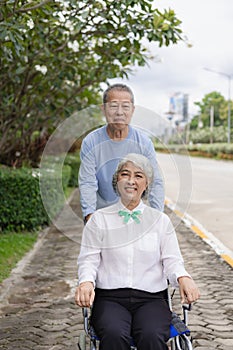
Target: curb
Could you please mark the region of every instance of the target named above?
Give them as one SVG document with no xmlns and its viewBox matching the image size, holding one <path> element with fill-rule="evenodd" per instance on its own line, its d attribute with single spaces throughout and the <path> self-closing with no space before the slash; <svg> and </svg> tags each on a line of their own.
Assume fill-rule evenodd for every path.
<svg viewBox="0 0 233 350">
<path fill-rule="evenodd" d="M 187 228 L 191 229 L 191 231 L 197 235 L 215 251 L 217 255 L 221 257 L 227 264 L 233 268 L 233 252 L 229 249 L 210 232 L 203 227 L 200 223 L 187 213 L 183 213 L 177 209 L 176 209 L 175 205 L 170 199 L 166 197 L 165 201 L 165 205 L 171 210 L 175 213 L 174 214 L 180 218 Z"/>
</svg>

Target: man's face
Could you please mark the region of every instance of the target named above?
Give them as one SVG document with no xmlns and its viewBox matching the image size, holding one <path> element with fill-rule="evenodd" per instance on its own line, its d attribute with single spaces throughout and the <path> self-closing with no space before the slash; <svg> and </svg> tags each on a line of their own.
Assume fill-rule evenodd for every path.
<svg viewBox="0 0 233 350">
<path fill-rule="evenodd" d="M 103 112 L 106 118 L 107 123 L 112 125 L 111 126 L 116 129 L 121 130 L 122 130 L 127 127 L 130 122 L 135 108 L 132 102 L 130 93 L 123 91 L 113 90 L 109 92 L 108 97 L 107 103 L 105 103 L 102 107 Z"/>
</svg>

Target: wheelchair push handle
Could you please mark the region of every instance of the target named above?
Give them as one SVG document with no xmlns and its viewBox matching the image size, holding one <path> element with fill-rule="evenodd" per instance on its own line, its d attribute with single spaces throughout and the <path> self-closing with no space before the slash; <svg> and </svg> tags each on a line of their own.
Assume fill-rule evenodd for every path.
<svg viewBox="0 0 233 350">
<path fill-rule="evenodd" d="M 184 310 L 191 311 L 192 305 L 193 304 L 182 304 L 183 311 Z"/>
<path fill-rule="evenodd" d="M 89 329 L 89 316 L 88 309 L 87 307 L 83 307 L 82 310 L 84 322 L 84 329 L 86 334 L 88 335 Z"/>
<path fill-rule="evenodd" d="M 192 305 L 192 304 L 184 304 L 182 305 L 183 313 L 183 322 L 184 322 L 187 327 L 188 325 L 188 312 L 191 311 Z"/>
</svg>

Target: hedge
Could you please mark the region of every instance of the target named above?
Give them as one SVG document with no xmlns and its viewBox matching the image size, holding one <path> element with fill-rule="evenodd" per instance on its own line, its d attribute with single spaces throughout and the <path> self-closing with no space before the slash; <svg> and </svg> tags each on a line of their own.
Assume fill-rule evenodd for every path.
<svg viewBox="0 0 233 350">
<path fill-rule="evenodd" d="M 160 144 L 156 143 L 155 148 L 156 150 L 161 152 L 172 153 L 187 154 L 205 157 L 209 157 L 216 158 L 220 159 L 233 160 L 233 144 L 225 143 L 202 144 L 201 143 L 197 144 L 182 145 L 174 144 L 165 145 L 161 143 Z"/>
<path fill-rule="evenodd" d="M 18 169 L 4 168 L 0 168 L 0 231 L 11 231 L 34 230 L 49 223 L 50 219 L 44 207 L 41 197 L 39 180 L 41 175 L 39 169 L 30 169 L 24 168 Z M 64 205 L 64 197 L 56 190 L 61 180 L 61 176 L 54 166 L 54 173 L 43 171 L 44 183 L 46 187 L 47 194 L 50 199 L 51 210 L 50 213 L 55 217 Z M 62 180 L 63 188 L 67 188 L 70 179 L 71 169 L 69 165 L 64 165 L 62 169 Z"/>
</svg>

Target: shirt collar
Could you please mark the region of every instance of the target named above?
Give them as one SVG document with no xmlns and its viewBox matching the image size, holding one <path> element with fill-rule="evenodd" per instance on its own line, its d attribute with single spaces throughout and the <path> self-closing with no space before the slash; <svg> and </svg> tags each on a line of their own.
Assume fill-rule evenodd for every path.
<svg viewBox="0 0 233 350">
<path fill-rule="evenodd" d="M 120 210 L 125 210 L 131 213 L 132 212 L 138 210 L 140 210 L 142 213 L 145 207 L 145 205 L 141 199 L 140 201 L 137 207 L 136 207 L 131 211 L 123 205 L 122 201 L 121 200 L 120 198 L 117 204 L 118 206 L 119 211 Z"/>
</svg>

